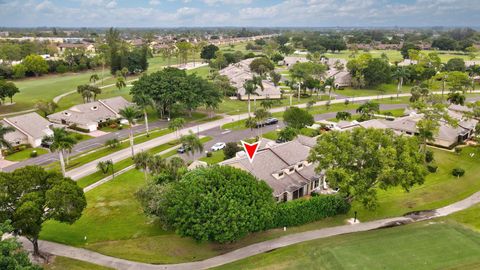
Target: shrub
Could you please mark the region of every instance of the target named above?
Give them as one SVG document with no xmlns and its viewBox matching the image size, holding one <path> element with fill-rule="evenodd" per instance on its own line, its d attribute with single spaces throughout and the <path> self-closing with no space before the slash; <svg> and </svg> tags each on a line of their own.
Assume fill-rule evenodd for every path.
<svg viewBox="0 0 480 270">
<path fill-rule="evenodd" d="M 123 129 L 123 125 L 119 125 L 121 126 L 118 126 L 118 130 L 122 130 Z"/>
<path fill-rule="evenodd" d="M 434 159 L 434 155 L 433 151 L 429 150 L 427 150 L 425 154 L 425 161 L 428 163 L 432 162 Z"/>
<path fill-rule="evenodd" d="M 453 150 L 455 150 L 455 153 L 459 155 L 462 151 L 463 149 L 459 147 L 457 147 Z"/>
<path fill-rule="evenodd" d="M 251 232 L 260 231 L 268 228 L 272 220 L 272 215 L 275 205 L 271 189 L 264 181 L 260 181 L 252 175 L 240 169 L 227 166 L 216 166 L 212 167 L 202 168 L 193 170 L 184 175 L 180 181 L 174 182 L 164 192 L 157 194 L 160 199 L 159 210 L 160 218 L 182 236 L 190 236 L 199 241 L 208 240 L 222 243 L 234 241 L 243 237 Z"/>
<path fill-rule="evenodd" d="M 74 138 L 78 141 L 82 140 L 83 139 L 83 135 L 81 134 L 76 133 L 74 136 Z"/>
<path fill-rule="evenodd" d="M 240 151 L 241 149 L 236 142 L 228 142 L 223 150 L 225 158 L 225 159 L 229 159 L 235 157 L 236 153 Z"/>
<path fill-rule="evenodd" d="M 73 130 L 79 131 L 85 133 L 89 133 L 90 131 L 90 130 L 79 127 L 77 125 L 73 124 L 74 125 L 70 125 L 69 128 Z"/>
<path fill-rule="evenodd" d="M 38 155 L 37 151 L 33 150 L 30 154 L 30 157 L 33 158 L 38 156 Z"/>
<path fill-rule="evenodd" d="M 438 167 L 437 165 L 433 164 L 429 164 L 428 163 L 427 168 L 430 173 L 435 173 L 437 171 Z"/>
<path fill-rule="evenodd" d="M 207 152 L 206 155 L 206 157 L 212 157 L 213 153 L 212 155 L 212 152 Z"/>
<path fill-rule="evenodd" d="M 109 147 L 110 148 L 116 148 L 118 147 L 120 143 L 118 139 L 116 138 L 112 138 L 114 139 L 110 139 L 105 142 L 105 146 Z"/>
<path fill-rule="evenodd" d="M 452 171 L 452 175 L 457 177 L 461 177 L 465 174 L 465 170 L 461 168 L 457 168 L 459 167 L 455 168 Z"/>
<path fill-rule="evenodd" d="M 345 214 L 350 210 L 350 205 L 341 195 L 323 195 L 319 196 L 316 196 L 309 199 L 301 199 L 277 204 L 275 210 L 273 224 L 272 222 L 273 227 L 296 226 L 308 223 L 339 214 Z"/>
</svg>

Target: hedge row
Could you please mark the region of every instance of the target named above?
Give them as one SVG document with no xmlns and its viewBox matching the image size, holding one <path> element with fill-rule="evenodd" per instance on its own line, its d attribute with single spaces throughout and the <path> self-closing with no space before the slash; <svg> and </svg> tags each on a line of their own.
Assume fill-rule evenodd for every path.
<svg viewBox="0 0 480 270">
<path fill-rule="evenodd" d="M 273 220 L 273 227 L 296 226 L 316 221 L 328 217 L 334 216 L 340 214 L 346 214 L 350 209 L 350 205 L 344 198 L 339 195 L 331 196 L 333 195 L 322 195 L 313 197 L 307 200 L 301 199 L 277 204 L 275 214 Z"/>
</svg>

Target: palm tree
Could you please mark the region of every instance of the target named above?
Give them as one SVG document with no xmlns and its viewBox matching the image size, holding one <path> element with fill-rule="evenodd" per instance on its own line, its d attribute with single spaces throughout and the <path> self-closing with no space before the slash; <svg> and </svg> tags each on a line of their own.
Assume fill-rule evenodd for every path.
<svg viewBox="0 0 480 270">
<path fill-rule="evenodd" d="M 9 141 L 5 139 L 5 135 L 8 133 L 15 131 L 16 130 L 12 127 L 8 126 L 3 126 L 1 123 L 0 125 L 0 159 L 3 159 L 3 156 L 1 150 L 4 148 L 11 148 L 11 145 Z M 0 169 L 1 171 L 1 167 Z"/>
<path fill-rule="evenodd" d="M 89 81 L 95 85 L 98 80 L 99 80 L 99 76 L 96 74 L 92 74 L 90 77 Z"/>
<path fill-rule="evenodd" d="M 327 78 L 324 83 L 325 86 L 329 86 L 329 100 L 331 100 L 331 95 L 333 90 L 334 93 L 336 88 L 335 78 L 333 76 L 328 78 Z"/>
<path fill-rule="evenodd" d="M 257 87 L 255 83 L 251 80 L 247 80 L 243 85 L 243 87 L 245 90 L 245 94 L 247 95 L 248 103 L 248 114 L 250 118 L 251 112 L 251 95 L 255 95 L 257 94 L 256 89 L 257 91 Z"/>
<path fill-rule="evenodd" d="M 135 166 L 136 169 L 140 169 L 143 170 L 145 179 L 146 181 L 148 177 L 148 167 L 149 163 L 152 156 L 150 153 L 141 151 L 143 152 L 138 153 L 133 156 L 133 159 Z"/>
<path fill-rule="evenodd" d="M 379 104 L 371 101 L 368 101 L 364 103 L 357 108 L 356 112 L 361 114 L 361 117 L 359 117 L 363 120 L 370 119 L 370 118 L 374 113 L 378 113 L 379 111 Z"/>
<path fill-rule="evenodd" d="M 402 67 L 399 67 L 394 71 L 393 76 L 394 78 L 398 80 L 397 91 L 397 100 L 399 97 L 399 95 L 402 90 L 403 82 L 404 82 L 404 78 L 408 77 L 409 73 L 409 72 L 406 68 Z"/>
<path fill-rule="evenodd" d="M 117 76 L 117 80 L 116 84 L 115 84 L 119 91 L 123 88 L 127 86 L 126 85 L 125 78 L 123 76 L 119 76 L 118 78 Z"/>
<path fill-rule="evenodd" d="M 149 107 L 154 107 L 154 103 L 153 99 L 148 96 L 144 94 L 140 94 L 142 95 L 134 95 L 133 100 L 134 104 L 135 102 L 137 106 L 143 110 L 145 124 L 146 130 L 146 136 L 149 137 L 149 127 L 147 109 Z"/>
<path fill-rule="evenodd" d="M 176 118 L 171 120 L 168 126 L 169 129 L 175 132 L 176 137 L 178 138 L 178 130 L 184 127 L 184 126 L 186 122 L 184 118 Z"/>
<path fill-rule="evenodd" d="M 191 130 L 188 135 L 181 136 L 180 139 L 181 144 L 186 148 L 187 154 L 192 154 L 192 155 L 196 152 L 202 152 L 204 148 L 202 143 L 198 136 L 196 136 Z"/>
<path fill-rule="evenodd" d="M 165 168 L 166 166 L 166 162 L 164 158 L 163 158 L 159 155 L 154 155 L 150 157 L 147 162 L 147 167 L 150 173 L 151 172 L 153 174 L 158 174 L 162 172 Z"/>
<path fill-rule="evenodd" d="M 130 126 L 129 129 L 129 138 L 131 150 L 132 157 L 134 157 L 134 145 L 133 130 L 133 126 L 135 122 L 135 119 L 139 116 L 139 112 L 136 107 L 132 106 L 128 106 L 130 107 L 124 107 L 126 108 L 120 110 L 119 113 L 122 117 L 128 121 Z"/>
<path fill-rule="evenodd" d="M 93 95 L 94 102 L 96 100 L 97 96 L 97 95 L 101 94 L 102 91 L 101 88 L 100 88 L 96 86 L 90 86 L 90 88 L 89 86 L 90 90 Z"/>
<path fill-rule="evenodd" d="M 258 109 L 257 109 L 254 114 L 255 114 L 255 119 L 257 123 L 260 123 L 260 134 L 262 134 L 263 126 L 261 123 L 263 123 L 271 114 L 266 110 L 262 108 Z"/>
<path fill-rule="evenodd" d="M 65 129 L 61 128 L 52 128 L 53 135 L 45 137 L 44 140 L 51 142 L 50 149 L 53 152 L 58 152 L 59 156 L 60 163 L 63 176 L 65 176 L 66 171 L 65 167 L 64 154 L 65 151 L 70 151 L 77 142 L 75 138 L 71 137 Z"/>
</svg>

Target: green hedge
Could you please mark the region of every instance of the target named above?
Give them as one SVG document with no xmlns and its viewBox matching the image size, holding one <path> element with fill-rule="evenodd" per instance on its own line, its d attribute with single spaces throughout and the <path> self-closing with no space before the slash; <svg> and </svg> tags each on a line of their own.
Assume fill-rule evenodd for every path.
<svg viewBox="0 0 480 270">
<path fill-rule="evenodd" d="M 319 195 L 321 196 L 316 196 L 309 199 L 301 199 L 277 204 L 273 221 L 273 227 L 296 226 L 308 223 L 339 214 L 346 214 L 350 209 L 350 205 L 344 198 L 339 195 Z"/>
</svg>

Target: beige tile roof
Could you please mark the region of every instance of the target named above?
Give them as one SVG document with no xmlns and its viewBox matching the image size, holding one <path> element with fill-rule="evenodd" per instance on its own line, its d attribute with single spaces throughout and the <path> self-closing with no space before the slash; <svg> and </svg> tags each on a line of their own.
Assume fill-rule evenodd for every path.
<svg viewBox="0 0 480 270">
<path fill-rule="evenodd" d="M 12 126 L 22 133 L 25 132 L 31 137 L 35 139 L 43 138 L 45 136 L 50 135 L 51 131 L 49 127 L 50 127 L 51 123 L 33 111 L 32 113 L 25 114 L 11 117 L 6 117 L 2 122 L 7 125 Z"/>
</svg>

